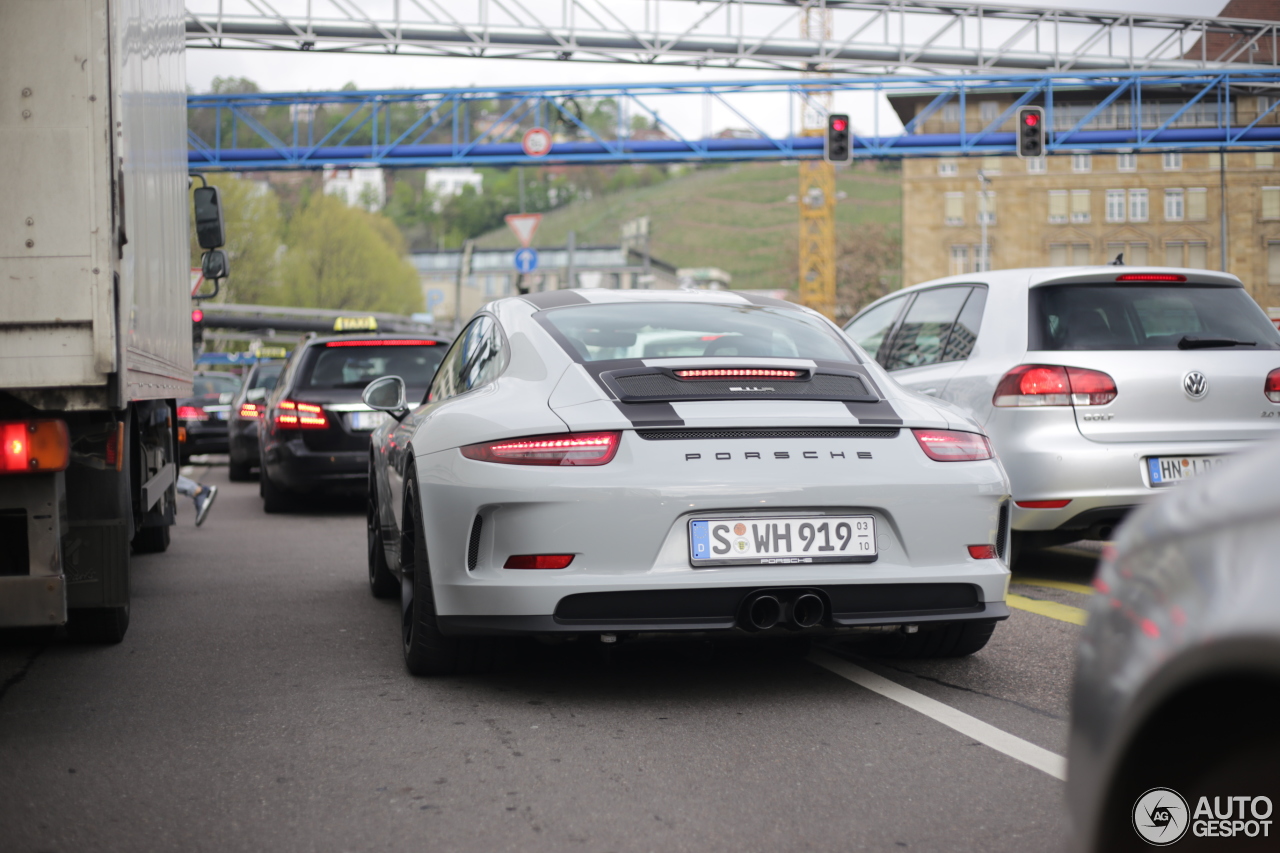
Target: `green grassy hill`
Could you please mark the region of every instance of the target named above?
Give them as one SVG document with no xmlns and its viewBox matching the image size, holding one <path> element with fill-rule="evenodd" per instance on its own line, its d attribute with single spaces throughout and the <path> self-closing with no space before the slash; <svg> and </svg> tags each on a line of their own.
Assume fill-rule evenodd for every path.
<svg viewBox="0 0 1280 853">
<path fill-rule="evenodd" d="M 617 245 L 623 221 L 642 215 L 650 215 L 652 256 L 680 267 L 715 266 L 731 272 L 736 289 L 789 288 L 796 286 L 798 217 L 795 203 L 785 200 L 798 192 L 798 168 L 792 165 L 746 163 L 694 171 L 652 186 L 614 193 L 575 203 L 545 214 L 534 242 L 535 247 L 565 245 L 570 229 L 576 232 L 577 245 Z M 837 239 L 851 235 L 861 223 L 885 224 L 897 234 L 901 218 L 900 179 L 898 171 L 873 171 L 864 167 L 842 170 L 837 177 L 838 189 L 848 196 L 837 204 Z M 481 236 L 476 245 L 486 248 L 516 248 L 515 236 L 505 227 Z"/>
</svg>

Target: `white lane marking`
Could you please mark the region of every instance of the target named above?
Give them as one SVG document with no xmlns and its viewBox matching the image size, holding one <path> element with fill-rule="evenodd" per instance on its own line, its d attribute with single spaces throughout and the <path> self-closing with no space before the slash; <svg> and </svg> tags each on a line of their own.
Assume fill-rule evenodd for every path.
<svg viewBox="0 0 1280 853">
<path fill-rule="evenodd" d="M 1060 780 L 1066 779 L 1066 758 L 999 729 L 974 717 L 874 673 L 862 667 L 823 651 L 815 651 L 808 656 L 810 661 L 852 682 L 925 715 L 994 749 Z"/>
</svg>

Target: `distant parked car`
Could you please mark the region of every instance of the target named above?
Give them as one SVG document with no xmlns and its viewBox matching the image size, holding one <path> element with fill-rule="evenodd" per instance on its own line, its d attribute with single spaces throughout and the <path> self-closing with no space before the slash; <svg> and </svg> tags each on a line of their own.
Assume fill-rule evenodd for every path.
<svg viewBox="0 0 1280 853">
<path fill-rule="evenodd" d="M 259 465 L 259 426 L 266 408 L 266 398 L 274 387 L 284 365 L 284 361 L 273 361 L 255 364 L 245 377 L 243 385 L 230 404 L 228 445 L 229 459 L 229 478 L 233 481 L 246 481 L 252 479 L 252 470 Z"/>
<path fill-rule="evenodd" d="M 230 373 L 220 372 L 196 373 L 193 383 L 193 396 L 177 402 L 177 414 L 180 430 L 181 459 L 184 465 L 192 455 L 212 453 L 226 453 L 228 449 L 228 416 L 231 401 L 241 386 L 240 378 Z"/>
<path fill-rule="evenodd" d="M 1100 567 L 1078 655 L 1071 715 L 1067 793 L 1075 830 L 1073 851 L 1143 850 L 1180 841 L 1177 850 L 1275 850 L 1280 843 L 1275 806 L 1280 799 L 1280 740 L 1276 724 L 1280 698 L 1280 574 L 1275 567 L 1280 548 L 1280 443 L 1272 443 L 1132 514 Z"/>
<path fill-rule="evenodd" d="M 1169 487 L 1204 473 L 1260 439 L 1280 434 L 1280 333 L 1233 275 L 1206 270 L 1102 266 L 982 272 L 930 281 L 884 297 L 863 310 L 846 325 L 846 332 L 906 388 L 956 404 L 982 423 L 1010 477 L 1013 490 L 1013 559 L 1021 551 L 1083 538 L 1106 539 L 1128 511 Z"/>
</svg>

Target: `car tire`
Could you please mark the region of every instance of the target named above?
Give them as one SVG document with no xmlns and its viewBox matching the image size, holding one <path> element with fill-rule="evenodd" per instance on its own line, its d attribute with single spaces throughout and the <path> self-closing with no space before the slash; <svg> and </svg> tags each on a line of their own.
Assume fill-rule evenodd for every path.
<svg viewBox="0 0 1280 853">
<path fill-rule="evenodd" d="M 368 501 L 367 524 L 367 539 L 369 586 L 373 597 L 379 599 L 393 599 L 401 592 L 401 585 L 388 566 L 386 559 L 374 488 L 371 481 Z"/>
<path fill-rule="evenodd" d="M 260 477 L 260 492 L 263 499 L 263 507 L 265 512 L 271 514 L 288 512 L 296 508 L 296 500 L 293 494 L 274 483 L 264 470 Z"/>
<path fill-rule="evenodd" d="M 437 621 L 420 505 L 411 480 L 405 488 L 407 535 L 402 539 L 401 558 L 406 580 L 402 584 L 402 644 L 406 668 L 414 676 L 427 676 L 470 673 L 488 671 L 495 666 L 497 642 L 490 638 L 444 636 L 439 630 Z"/>
<path fill-rule="evenodd" d="M 135 553 L 162 553 L 166 551 L 170 543 L 170 536 L 171 528 L 169 524 L 150 527 L 144 527 L 135 534 L 132 540 L 132 548 Z"/>
<path fill-rule="evenodd" d="M 976 653 L 986 646 L 994 631 L 996 620 L 971 620 L 967 621 L 946 623 L 934 628 L 926 628 L 913 634 L 895 633 L 878 637 L 871 641 L 870 651 L 879 656 L 893 658 L 946 658 L 963 657 Z"/>
<path fill-rule="evenodd" d="M 252 480 L 252 469 L 249 461 L 238 461 L 234 456 L 229 460 L 228 473 L 228 478 L 234 482 L 247 482 Z"/>
</svg>

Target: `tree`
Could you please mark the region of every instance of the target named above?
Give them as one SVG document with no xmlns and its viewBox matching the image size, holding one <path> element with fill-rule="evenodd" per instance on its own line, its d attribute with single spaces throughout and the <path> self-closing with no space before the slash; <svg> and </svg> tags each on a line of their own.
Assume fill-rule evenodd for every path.
<svg viewBox="0 0 1280 853">
<path fill-rule="evenodd" d="M 227 243 L 224 248 L 229 258 L 231 275 L 221 283 L 219 301 L 252 304 L 271 304 L 276 297 L 278 287 L 277 260 L 282 238 L 282 222 L 278 197 L 267 185 L 226 175 L 211 175 L 208 182 L 218 188 L 223 210 Z M 197 242 L 193 222 L 189 228 L 193 268 L 200 265 L 201 250 Z"/>
<path fill-rule="evenodd" d="M 320 194 L 314 196 L 295 214 L 286 231 L 287 250 L 281 262 L 281 305 L 360 311 L 379 311 L 408 314 L 423 310 L 423 300 L 417 272 L 403 257 L 403 241 L 393 223 L 385 217 L 349 207 L 337 198 Z"/>
<path fill-rule="evenodd" d="M 837 318 L 842 323 L 864 306 L 901 286 L 901 234 L 881 223 L 860 223 L 855 232 L 838 236 L 836 267 L 837 289 Z"/>
</svg>

